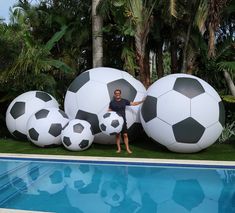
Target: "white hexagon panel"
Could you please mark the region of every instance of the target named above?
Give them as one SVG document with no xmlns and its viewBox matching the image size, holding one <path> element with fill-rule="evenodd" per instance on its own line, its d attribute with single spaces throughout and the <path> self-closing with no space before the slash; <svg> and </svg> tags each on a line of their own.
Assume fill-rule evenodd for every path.
<svg viewBox="0 0 235 213">
<path fill-rule="evenodd" d="M 147 91 L 147 96 L 142 106 L 140 116 L 142 124 L 147 135 L 157 142 L 165 146 L 170 150 L 176 152 L 188 153 L 197 152 L 210 146 L 217 140 L 221 133 L 223 128 L 225 117 L 224 106 L 217 92 L 207 83 L 198 77 L 186 74 L 173 74 L 162 78 L 151 85 Z"/>
</svg>

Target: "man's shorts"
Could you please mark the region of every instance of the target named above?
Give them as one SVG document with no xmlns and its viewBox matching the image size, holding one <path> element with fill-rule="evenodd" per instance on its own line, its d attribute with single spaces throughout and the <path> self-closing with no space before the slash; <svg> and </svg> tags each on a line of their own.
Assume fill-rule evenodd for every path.
<svg viewBox="0 0 235 213">
<path fill-rule="evenodd" d="M 123 125 L 121 132 L 121 134 L 123 134 L 127 133 L 127 123 L 125 119 Z"/>
</svg>

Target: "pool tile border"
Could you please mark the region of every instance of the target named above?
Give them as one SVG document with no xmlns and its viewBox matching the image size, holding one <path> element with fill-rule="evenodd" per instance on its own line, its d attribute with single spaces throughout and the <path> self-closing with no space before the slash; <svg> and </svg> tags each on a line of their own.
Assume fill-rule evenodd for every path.
<svg viewBox="0 0 235 213">
<path fill-rule="evenodd" d="M 51 160 L 59 162 L 69 162 L 92 163 L 96 164 L 95 163 L 99 162 L 99 164 L 109 164 L 130 165 L 134 165 L 157 166 L 163 166 L 192 167 L 215 168 L 222 168 L 235 169 L 235 161 L 219 161 L 197 160 L 186 160 L 164 159 L 142 158 L 136 158 L 114 157 L 104 157 L 82 156 L 78 156 L 52 155 L 48 155 L 28 154 L 24 154 L 4 153 L 0 153 L 0 158 L 8 159 L 12 158 L 23 159 L 29 159 L 36 160 L 51 161 Z"/>
</svg>

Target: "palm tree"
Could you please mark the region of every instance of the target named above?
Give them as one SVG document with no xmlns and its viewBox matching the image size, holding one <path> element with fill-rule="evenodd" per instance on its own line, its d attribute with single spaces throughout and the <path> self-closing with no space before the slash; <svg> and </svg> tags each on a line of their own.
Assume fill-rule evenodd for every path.
<svg viewBox="0 0 235 213">
<path fill-rule="evenodd" d="M 147 49 L 146 51 L 146 46 L 151 24 L 152 18 L 153 18 L 152 13 L 157 0 L 152 0 L 148 1 L 146 0 L 142 1 L 138 0 L 127 0 L 127 7 L 126 5 L 128 19 L 129 18 L 130 18 L 134 27 L 135 35 L 134 33 L 135 43 L 135 47 L 137 63 L 139 67 L 140 81 L 143 83 L 146 88 L 151 84 L 150 79 L 149 61 L 148 54 L 149 56 Z"/>
<path fill-rule="evenodd" d="M 97 14 L 97 6 L 99 5 L 100 1 L 101 0 L 92 0 L 92 47 L 93 63 L 93 67 L 99 67 L 103 65 L 103 46 L 102 42 L 103 40 L 102 33 L 103 21 L 101 16 Z"/>
<path fill-rule="evenodd" d="M 218 54 L 220 57 L 221 53 L 216 53 L 216 42 L 218 42 L 216 39 L 216 32 L 218 29 L 220 25 L 221 21 L 221 16 L 222 12 L 226 10 L 229 11 L 229 8 L 234 8 L 234 1 L 231 1 L 230 4 L 226 5 L 227 1 L 228 0 L 211 0 L 203 1 L 201 0 L 200 6 L 201 10 L 199 12 L 198 10 L 197 19 L 198 26 L 202 34 L 207 30 L 208 34 L 208 48 L 207 57 L 213 61 L 218 61 Z M 230 61 L 223 61 L 218 64 L 220 68 L 221 71 L 223 71 L 223 74 L 228 87 L 232 95 L 235 96 L 235 88 L 231 75 L 229 71 L 234 71 L 234 62 Z M 226 52 L 227 48 L 228 50 L 227 42 L 225 42 L 225 49 L 221 52 Z M 227 15 L 227 16 L 231 15 L 231 11 Z M 232 44 L 228 45 L 233 47 L 233 45 L 235 44 L 231 45 Z"/>
</svg>

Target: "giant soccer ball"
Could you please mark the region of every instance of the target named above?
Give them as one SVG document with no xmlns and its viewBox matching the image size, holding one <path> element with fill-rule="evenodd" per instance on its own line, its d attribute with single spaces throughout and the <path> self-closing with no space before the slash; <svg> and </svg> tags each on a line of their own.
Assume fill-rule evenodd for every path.
<svg viewBox="0 0 235 213">
<path fill-rule="evenodd" d="M 7 127 L 11 134 L 17 138 L 22 139 L 27 139 L 27 130 L 26 128 L 27 122 L 31 115 L 43 108 L 54 107 L 59 107 L 58 103 L 52 96 L 45 92 L 39 91 L 30 91 L 25 93 L 24 93 L 15 98 L 10 104 L 7 110 L 6 115 L 6 123 Z"/>
<path fill-rule="evenodd" d="M 57 108 L 44 108 L 46 109 L 42 109 L 31 116 L 27 124 L 27 133 L 28 139 L 34 143 L 36 145 L 40 147 L 53 147 L 62 144 L 61 135 L 62 130 L 69 121 L 68 116 L 61 110 Z"/>
<path fill-rule="evenodd" d="M 113 99 L 113 94 L 115 89 L 120 88 L 122 91 L 122 97 L 130 101 L 139 101 L 143 99 L 146 94 L 146 90 L 142 83 L 137 80 L 126 72 L 111 68 L 100 67 L 100 68 L 91 69 L 81 74 L 71 83 L 65 96 L 65 101 L 64 106 L 66 114 L 68 114 L 69 118 L 72 119 L 76 118 L 88 121 L 92 127 L 93 133 L 95 136 L 94 142 L 98 143 L 102 143 L 111 144 L 116 142 L 114 136 L 108 136 L 102 133 L 99 127 L 99 117 L 103 115 L 108 109 L 110 101 Z M 126 110 L 127 126 L 130 132 L 135 127 L 140 125 L 139 112 L 139 106 L 134 106 L 132 107 L 127 107 Z"/>
<path fill-rule="evenodd" d="M 216 171 L 212 169 L 188 168 L 173 168 L 152 170 L 150 174 L 143 174 L 143 181 L 139 182 L 137 188 L 141 195 L 148 195 L 149 201 L 157 206 L 157 211 L 148 211 L 151 212 L 156 212 L 161 213 L 172 212 L 172 208 L 176 212 L 185 213 L 192 212 L 196 213 L 201 212 L 211 212 L 216 213 L 220 212 L 218 206 L 222 194 L 224 190 L 224 186 L 223 182 Z M 143 202 L 139 202 L 140 208 L 145 206 Z M 145 202 L 148 203 L 146 199 Z"/>
<path fill-rule="evenodd" d="M 68 125 L 62 130 L 62 142 L 65 148 L 71 151 L 81 151 L 86 149 L 90 147 L 94 139 L 94 135 L 92 134 L 91 125 L 87 121 L 76 119 L 69 121 Z"/>
<path fill-rule="evenodd" d="M 111 111 L 106 113 L 101 117 L 99 124 L 101 130 L 104 134 L 109 135 L 115 135 L 121 132 L 124 122 L 123 118 L 116 113 L 116 112 Z"/>
<path fill-rule="evenodd" d="M 197 152 L 210 146 L 216 141 L 222 132 L 225 116 L 224 107 L 219 95 L 217 93 L 208 83 L 197 77 L 186 74 L 172 74 L 174 75 L 169 75 L 157 81 L 149 87 L 146 98 L 141 109 L 141 122 L 145 131 L 149 137 L 165 146 L 170 150 L 175 152 L 188 153 Z"/>
</svg>

